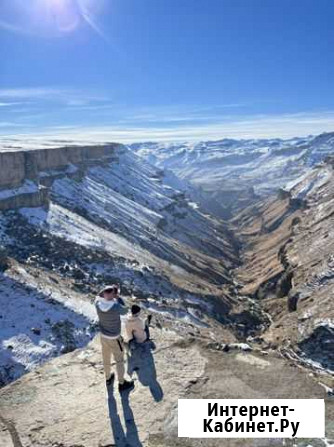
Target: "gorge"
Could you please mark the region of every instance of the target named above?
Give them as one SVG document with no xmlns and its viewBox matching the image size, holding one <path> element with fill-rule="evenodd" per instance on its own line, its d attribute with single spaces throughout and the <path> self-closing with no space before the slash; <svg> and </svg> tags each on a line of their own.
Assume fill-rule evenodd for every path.
<svg viewBox="0 0 334 447">
<path fill-rule="evenodd" d="M 240 148 L 227 147 L 227 141 L 207 144 L 214 152 L 184 147 L 168 150 L 175 164 L 167 159 L 162 163 L 156 146 L 154 160 L 150 144 L 128 147 L 114 143 L 81 146 L 76 144 L 38 148 L 9 148 L 0 152 L 1 331 L 3 335 L 0 358 L 2 444 L 8 446 L 88 447 L 113 445 L 103 405 L 99 402 L 89 411 L 96 395 L 103 396 L 103 381 L 96 337 L 95 313 L 91 301 L 104 283 L 119 282 L 127 303 L 139 302 L 146 312 L 153 313 L 153 335 L 158 348 L 155 354 L 156 367 L 165 395 L 162 402 L 153 402 L 147 389 L 135 391 L 133 401 L 139 433 L 132 427 L 119 445 L 201 445 L 194 439 L 177 444 L 177 398 L 181 396 L 218 397 L 323 397 L 327 399 L 327 439 L 308 445 L 323 446 L 334 438 L 332 393 L 334 364 L 333 349 L 334 236 L 333 232 L 334 180 L 331 133 L 312 139 L 289 142 L 252 142 L 253 156 L 240 157 Z M 256 171 L 256 156 L 263 171 L 261 175 Z M 211 159 L 207 165 L 199 153 Z M 183 162 L 174 154 L 180 154 L 188 160 Z M 253 445 L 263 445 L 260 440 L 252 440 Z M 156 413 L 148 410 L 150 405 L 155 405 Z M 80 406 L 76 407 L 76 396 L 80 396 Z M 261 157 L 267 157 L 268 170 Z M 191 172 L 191 157 L 196 161 Z M 114 439 L 118 431 L 112 427 Z M 113 403 L 109 395 L 109 410 Z M 233 445 L 243 445 L 236 439 Z"/>
</svg>

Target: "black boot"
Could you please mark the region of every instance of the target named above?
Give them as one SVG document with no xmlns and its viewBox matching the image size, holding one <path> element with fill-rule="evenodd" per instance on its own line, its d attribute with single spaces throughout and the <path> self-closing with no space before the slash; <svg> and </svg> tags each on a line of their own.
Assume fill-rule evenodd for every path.
<svg viewBox="0 0 334 447">
<path fill-rule="evenodd" d="M 106 385 L 107 387 L 111 385 L 114 382 L 115 376 L 114 372 L 113 374 L 112 372 L 110 376 L 106 381 Z"/>
<path fill-rule="evenodd" d="M 134 383 L 133 381 L 129 381 L 123 380 L 125 381 L 121 384 L 119 384 L 119 392 L 126 391 L 124 390 L 129 390 L 134 388 Z"/>
</svg>

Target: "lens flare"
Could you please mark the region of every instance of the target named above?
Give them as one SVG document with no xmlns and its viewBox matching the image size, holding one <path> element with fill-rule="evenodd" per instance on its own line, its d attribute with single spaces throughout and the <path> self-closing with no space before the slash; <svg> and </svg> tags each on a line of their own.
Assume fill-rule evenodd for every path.
<svg viewBox="0 0 334 447">
<path fill-rule="evenodd" d="M 17 33 L 36 35 L 42 37 L 53 37 L 62 36 L 75 31 L 81 26 L 88 25 L 97 33 L 101 36 L 105 37 L 98 23 L 98 16 L 104 11 L 105 5 L 105 0 L 29 0 L 2 0 L 0 15 L 0 28 Z"/>
</svg>

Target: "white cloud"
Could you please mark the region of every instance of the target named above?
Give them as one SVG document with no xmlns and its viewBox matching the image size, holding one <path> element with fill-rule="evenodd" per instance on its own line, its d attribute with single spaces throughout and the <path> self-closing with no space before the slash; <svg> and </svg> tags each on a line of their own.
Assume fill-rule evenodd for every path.
<svg viewBox="0 0 334 447">
<path fill-rule="evenodd" d="M 0 120 L 0 128 L 5 128 L 5 129 L 13 127 L 21 127 L 21 125 L 17 123 L 13 122 L 1 122 Z M 29 125 L 28 127 L 30 127 Z"/>
<path fill-rule="evenodd" d="M 20 102 L 0 102 L 0 107 L 10 107 L 20 105 L 24 103 Z"/>
<path fill-rule="evenodd" d="M 25 88 L 18 88 L 0 89 L 0 98 L 30 99 L 62 99 L 82 101 L 93 100 L 102 100 L 103 96 L 99 94 L 89 93 L 79 90 L 67 88 L 39 87 L 29 87 Z"/>
<path fill-rule="evenodd" d="M 301 113 L 270 116 L 261 115 L 246 117 L 240 117 L 235 119 L 207 125 L 171 126 L 166 127 L 128 126 L 98 126 L 94 127 L 82 126 L 56 127 L 45 129 L 43 133 L 33 136 L 30 132 L 25 135 L 30 138 L 34 137 L 41 142 L 51 139 L 59 138 L 76 141 L 89 142 L 96 142 L 117 141 L 126 143 L 142 141 L 188 141 L 211 140 L 226 138 L 289 138 L 297 136 L 304 136 L 325 132 L 334 131 L 334 112 L 323 112 L 319 113 Z M 26 138 L 22 134 L 20 138 Z"/>
<path fill-rule="evenodd" d="M 57 97 L 64 94 L 64 90 L 49 88 L 38 87 L 34 88 L 18 88 L 4 89 L 0 89 L 0 98 L 10 98 L 27 99 L 44 98 Z"/>
</svg>

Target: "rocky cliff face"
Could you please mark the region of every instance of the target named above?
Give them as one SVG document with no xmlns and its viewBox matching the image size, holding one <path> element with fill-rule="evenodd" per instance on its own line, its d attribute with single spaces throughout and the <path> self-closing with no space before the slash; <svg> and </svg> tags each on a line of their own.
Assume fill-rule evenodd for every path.
<svg viewBox="0 0 334 447">
<path fill-rule="evenodd" d="M 263 336 L 267 341 L 281 348 L 288 356 L 297 358 L 302 363 L 311 365 L 316 368 L 334 371 L 334 336 L 333 327 L 334 309 L 333 305 L 334 289 L 334 265 L 333 261 L 334 245 L 334 175 L 332 159 L 328 159 L 326 163 L 320 165 L 307 175 L 295 181 L 285 193 L 281 191 L 277 197 L 263 201 L 239 214 L 234 220 L 234 224 L 239 226 L 239 236 L 243 241 L 245 249 L 243 255 L 243 265 L 235 272 L 241 285 L 241 293 L 251 294 L 262 303 L 262 307 L 270 313 L 273 322 Z"/>
<path fill-rule="evenodd" d="M 51 180 L 57 177 L 84 170 L 91 164 L 98 161 L 107 160 L 112 160 L 115 155 L 115 151 L 121 152 L 121 145 L 115 144 L 107 144 L 109 145 L 89 146 L 73 146 L 44 149 L 16 150 L 0 152 L 0 210 L 10 209 L 24 207 L 36 207 L 48 204 L 48 200 L 47 191 L 39 185 L 49 185 Z"/>
</svg>

